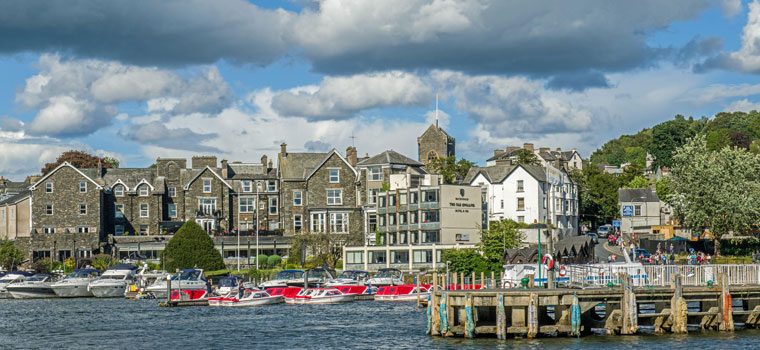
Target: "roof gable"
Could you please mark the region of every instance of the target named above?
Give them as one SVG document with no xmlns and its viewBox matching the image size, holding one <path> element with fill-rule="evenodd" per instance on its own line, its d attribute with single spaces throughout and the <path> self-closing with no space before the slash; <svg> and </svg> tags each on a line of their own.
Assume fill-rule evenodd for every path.
<svg viewBox="0 0 760 350">
<path fill-rule="evenodd" d="M 207 165 L 206 167 L 191 178 L 188 181 L 183 188 L 184 190 L 188 190 L 191 184 L 202 174 L 207 170 L 209 171 L 226 186 L 230 189 L 232 190 L 232 188 L 228 182 L 226 181 L 218 174 L 211 168 Z"/>
<path fill-rule="evenodd" d="M 64 167 L 70 167 L 83 177 L 95 185 L 97 190 L 101 190 L 104 188 L 100 184 L 87 175 L 77 168 L 66 161 L 61 164 L 51 171 L 46 174 L 31 186 L 28 188 L 31 190 L 35 190 L 39 184 L 40 184 L 55 173 L 60 169 Z"/>
<path fill-rule="evenodd" d="M 351 169 L 355 176 L 358 176 L 358 173 L 354 167 L 350 165 L 346 159 L 338 152 L 334 149 L 332 149 L 322 161 L 306 176 L 305 180 L 309 180 L 334 154 L 350 169 Z"/>
</svg>

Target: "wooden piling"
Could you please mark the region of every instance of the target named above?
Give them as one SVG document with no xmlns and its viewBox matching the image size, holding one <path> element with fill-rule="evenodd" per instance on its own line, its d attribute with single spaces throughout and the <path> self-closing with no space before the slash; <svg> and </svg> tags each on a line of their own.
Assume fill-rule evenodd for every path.
<svg viewBox="0 0 760 350">
<path fill-rule="evenodd" d="M 528 306 L 527 315 L 527 338 L 531 339 L 536 337 L 538 333 L 539 329 L 538 306 L 539 306 L 538 297 L 537 293 L 530 293 L 530 301 Z"/>
<path fill-rule="evenodd" d="M 491 271 L 491 282 L 489 287 L 492 288 L 497 288 L 495 281 L 495 272 L 493 271 Z"/>
<path fill-rule="evenodd" d="M 727 274 L 720 274 L 721 294 L 721 300 L 720 300 L 722 319 L 718 330 L 732 332 L 734 331 L 733 310 L 733 306 L 732 297 L 729 290 L 729 282 Z"/>
<path fill-rule="evenodd" d="M 482 288 L 486 288 L 485 274 L 482 270 L 481 272 L 481 276 L 480 283 Z"/>
<path fill-rule="evenodd" d="M 635 295 L 630 284 L 630 281 L 626 273 L 623 273 L 619 276 L 623 283 L 623 297 L 621 301 L 622 321 L 621 330 L 621 334 L 628 335 L 636 334 L 638 330 L 638 313 Z"/>
<path fill-rule="evenodd" d="M 453 272 L 452 277 L 453 275 L 453 283 L 450 284 L 453 284 L 452 288 L 453 290 L 457 290 L 457 286 L 458 278 L 457 272 Z M 449 287 L 450 286 L 447 286 L 447 290 Z"/>
<path fill-rule="evenodd" d="M 465 287 L 465 275 L 464 273 L 460 273 L 460 289 L 464 289 Z"/>
<path fill-rule="evenodd" d="M 474 338 L 475 330 L 476 325 L 475 324 L 474 312 L 473 303 L 473 299 L 472 294 L 467 294 L 465 300 L 465 328 L 464 326 L 465 332 L 465 338 Z"/>
<path fill-rule="evenodd" d="M 437 292 L 431 293 L 431 301 L 432 307 L 431 314 L 432 318 L 431 327 L 431 335 L 440 335 L 441 325 L 440 301 Z M 437 289 L 437 285 L 433 288 Z"/>
<path fill-rule="evenodd" d="M 474 271 L 471 272 L 471 277 L 469 285 L 470 285 L 468 289 L 474 289 L 475 281 L 475 276 L 476 276 Z"/>
<path fill-rule="evenodd" d="M 416 281 L 417 306 L 419 308 L 421 305 L 421 283 L 420 281 L 421 275 L 418 271 Z"/>
<path fill-rule="evenodd" d="M 447 331 L 444 335 L 447 337 L 453 336 L 455 334 L 451 331 L 454 325 L 454 307 L 452 303 L 451 297 L 449 293 L 447 293 L 446 298 L 446 307 L 445 311 L 447 316 Z"/>
<path fill-rule="evenodd" d="M 687 305 L 683 295 L 682 276 L 677 273 L 674 277 L 674 294 L 671 300 L 671 316 L 672 322 L 671 331 L 672 333 L 681 334 L 688 332 L 687 323 Z"/>
<path fill-rule="evenodd" d="M 496 315 L 496 328 L 497 338 L 501 340 L 506 339 L 506 327 L 507 329 L 506 321 L 506 317 L 504 301 L 504 294 L 498 292 L 497 296 Z"/>
</svg>

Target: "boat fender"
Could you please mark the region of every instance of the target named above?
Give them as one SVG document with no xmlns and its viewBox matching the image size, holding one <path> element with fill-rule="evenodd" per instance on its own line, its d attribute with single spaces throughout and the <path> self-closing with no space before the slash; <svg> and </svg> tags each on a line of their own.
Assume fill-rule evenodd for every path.
<svg viewBox="0 0 760 350">
<path fill-rule="evenodd" d="M 549 270 L 553 270 L 555 266 L 555 262 L 554 259 L 551 254 L 545 254 L 542 259 L 542 264 L 546 265 L 547 269 Z"/>
<path fill-rule="evenodd" d="M 559 276 L 564 277 L 566 274 L 566 267 L 563 265 L 561 265 L 559 269 Z"/>
</svg>

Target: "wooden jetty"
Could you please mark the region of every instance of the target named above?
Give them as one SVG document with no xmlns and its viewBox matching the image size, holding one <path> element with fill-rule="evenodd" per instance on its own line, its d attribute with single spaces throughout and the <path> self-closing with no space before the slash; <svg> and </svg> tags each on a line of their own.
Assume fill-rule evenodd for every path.
<svg viewBox="0 0 760 350">
<path fill-rule="evenodd" d="M 674 276 L 670 287 L 633 287 L 627 275 L 620 275 L 622 283 L 616 286 L 584 289 L 563 288 L 551 289 L 538 288 L 437 291 L 431 294 L 428 306 L 428 335 L 449 337 L 454 336 L 472 337 L 494 336 L 500 339 L 511 337 L 574 336 L 590 334 L 594 328 L 607 334 L 630 335 L 647 328 L 656 333 L 687 333 L 690 327 L 705 330 L 734 331 L 736 324 L 743 324 L 745 328 L 760 328 L 760 285 L 730 286 L 726 275 L 719 275 L 717 284 L 701 286 L 682 286 L 680 275 Z"/>
</svg>

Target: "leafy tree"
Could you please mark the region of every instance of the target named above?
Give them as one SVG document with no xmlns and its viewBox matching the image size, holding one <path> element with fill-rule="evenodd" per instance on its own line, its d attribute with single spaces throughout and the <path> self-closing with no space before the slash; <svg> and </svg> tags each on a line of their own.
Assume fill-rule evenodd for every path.
<svg viewBox="0 0 760 350">
<path fill-rule="evenodd" d="M 517 248 L 521 245 L 525 238 L 519 229 L 525 226 L 511 220 L 503 220 L 499 221 L 493 221 L 489 223 L 489 227 L 481 232 L 481 241 L 479 248 L 485 258 L 490 262 L 498 265 L 502 264 L 503 257 L 505 249 L 510 249 Z"/>
<path fill-rule="evenodd" d="M 272 255 L 270 256 L 269 256 L 267 261 L 267 265 L 271 267 L 275 267 L 281 264 L 282 260 L 282 259 L 280 256 L 276 255 Z"/>
<path fill-rule="evenodd" d="M 439 174 L 443 177 L 444 184 L 452 184 L 464 178 L 469 170 L 475 164 L 465 159 L 460 159 L 458 162 L 454 156 L 447 157 L 441 157 L 433 159 L 428 165 L 429 169 L 432 173 Z"/>
<path fill-rule="evenodd" d="M 708 150 L 712 151 L 721 149 L 729 145 L 731 141 L 727 130 L 723 129 L 718 129 L 720 130 L 715 130 L 711 131 L 706 134 L 706 142 Z"/>
<path fill-rule="evenodd" d="M 264 254 L 259 254 L 256 258 L 258 262 L 259 268 L 265 268 L 269 267 L 268 262 L 268 256 Z"/>
<path fill-rule="evenodd" d="M 643 169 L 646 165 L 646 160 L 647 152 L 645 148 L 640 146 L 635 146 L 633 147 L 625 147 L 624 151 L 625 153 L 625 161 L 628 163 L 633 164 Z"/>
<path fill-rule="evenodd" d="M 519 149 L 516 153 L 516 163 L 526 165 L 540 165 L 541 163 L 537 155 L 533 152 L 529 150 L 525 149 Z"/>
<path fill-rule="evenodd" d="M 683 115 L 678 115 L 672 120 L 658 124 L 652 128 L 652 139 L 647 145 L 647 150 L 654 158 L 652 169 L 657 169 L 663 166 L 670 167 L 672 164 L 672 153 L 684 144 L 701 130 L 705 122 L 701 120 L 696 121 L 692 118 L 686 119 Z"/>
<path fill-rule="evenodd" d="M 161 256 L 163 266 L 168 271 L 172 271 L 176 269 L 191 268 L 200 268 L 206 270 L 220 270 L 225 268 L 223 260 L 219 252 L 215 248 L 212 240 L 202 227 L 193 221 L 187 221 L 174 235 L 167 244 Z"/>
<path fill-rule="evenodd" d="M 466 274 L 495 271 L 501 271 L 500 267 L 494 270 L 492 268 L 492 264 L 486 259 L 475 249 L 448 249 L 443 252 L 442 257 L 443 262 L 449 262 L 449 269 L 454 272 Z"/>
<path fill-rule="evenodd" d="M 620 188 L 620 179 L 614 175 L 606 173 L 596 166 L 592 165 L 583 167 L 583 171 L 575 171 L 572 176 L 573 180 L 578 184 L 579 190 L 579 214 L 583 222 L 584 221 L 592 222 L 594 226 L 608 222 L 618 216 L 617 190 Z"/>
<path fill-rule="evenodd" d="M 119 166 L 119 161 L 114 158 L 108 157 L 102 158 L 95 156 L 83 151 L 75 150 L 70 150 L 65 152 L 64 152 L 57 158 L 55 162 L 46 163 L 40 171 L 43 175 L 54 169 L 62 163 L 67 162 L 78 168 L 96 168 L 99 162 L 103 168 L 115 168 Z"/>
<path fill-rule="evenodd" d="M 0 243 L 0 266 L 8 271 L 15 270 L 16 266 L 22 263 L 24 259 L 24 254 L 16 246 L 13 241 L 7 240 L 2 240 Z"/>
<path fill-rule="evenodd" d="M 720 256 L 720 238 L 730 231 L 738 235 L 747 233 L 750 228 L 760 224 L 760 157 L 743 149 L 726 147 L 718 151 L 710 152 L 706 137 L 697 137 L 676 152 L 671 175 L 672 176 L 673 204 L 682 216 L 686 225 L 695 229 L 708 228 L 715 241 L 715 255 Z"/>
<path fill-rule="evenodd" d="M 760 154 L 760 139 L 756 139 L 750 144 L 749 151 L 755 154 Z"/>
<path fill-rule="evenodd" d="M 108 254 L 99 254 L 94 256 L 92 260 L 92 266 L 97 269 L 103 271 L 116 264 L 118 261 Z"/>
<path fill-rule="evenodd" d="M 655 186 L 658 197 L 663 201 L 667 203 L 671 203 L 670 199 L 672 195 L 672 183 L 669 177 L 663 177 L 656 181 Z"/>
<path fill-rule="evenodd" d="M 649 187 L 649 180 L 642 176 L 636 176 L 636 177 L 627 183 L 625 187 L 627 188 L 640 189 L 644 189 Z"/>
<path fill-rule="evenodd" d="M 303 261 L 308 261 L 314 266 L 321 266 L 326 264 L 330 267 L 335 268 L 342 257 L 342 247 L 346 245 L 355 245 L 362 244 L 364 239 L 364 233 L 358 231 L 347 234 L 337 234 L 321 233 L 303 234 L 294 236 L 291 242 L 291 252 L 287 263 L 300 264 L 302 258 L 301 255 L 304 246 L 307 256 Z"/>
</svg>

